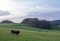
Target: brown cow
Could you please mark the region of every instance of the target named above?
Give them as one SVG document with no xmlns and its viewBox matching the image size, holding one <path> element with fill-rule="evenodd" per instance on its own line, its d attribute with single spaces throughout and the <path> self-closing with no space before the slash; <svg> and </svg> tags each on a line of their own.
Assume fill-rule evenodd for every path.
<svg viewBox="0 0 60 41">
<path fill-rule="evenodd" d="M 16 34 L 17 36 L 20 32 L 21 31 L 15 30 L 11 30 L 11 34 Z"/>
</svg>

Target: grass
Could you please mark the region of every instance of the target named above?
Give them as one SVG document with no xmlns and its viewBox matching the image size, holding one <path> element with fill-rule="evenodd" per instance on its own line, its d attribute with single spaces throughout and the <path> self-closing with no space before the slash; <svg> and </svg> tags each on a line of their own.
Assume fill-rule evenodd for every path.
<svg viewBox="0 0 60 41">
<path fill-rule="evenodd" d="M 0 41 L 60 41 L 60 32 L 58 31 L 50 31 L 50 29 L 47 33 L 46 31 L 48 30 L 40 30 L 40 31 L 39 33 L 39 29 L 30 27 L 28 26 L 22 25 L 10 24 L 0 24 Z M 11 28 L 12 29 L 15 29 L 20 31 L 22 32 L 18 35 L 14 35 L 10 33 Z"/>
</svg>

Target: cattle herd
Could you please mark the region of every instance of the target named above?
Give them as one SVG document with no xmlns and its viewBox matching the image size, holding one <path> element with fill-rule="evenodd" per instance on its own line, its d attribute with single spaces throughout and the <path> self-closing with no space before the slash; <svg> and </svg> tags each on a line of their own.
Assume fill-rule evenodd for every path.
<svg viewBox="0 0 60 41">
<path fill-rule="evenodd" d="M 21 32 L 18 30 L 11 30 L 11 34 L 15 34 L 17 35 Z"/>
</svg>

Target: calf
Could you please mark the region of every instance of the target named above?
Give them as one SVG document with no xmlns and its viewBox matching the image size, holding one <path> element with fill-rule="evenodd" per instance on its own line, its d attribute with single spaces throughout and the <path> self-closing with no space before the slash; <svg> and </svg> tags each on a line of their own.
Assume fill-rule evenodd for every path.
<svg viewBox="0 0 60 41">
<path fill-rule="evenodd" d="M 16 34 L 17 36 L 20 32 L 21 31 L 15 30 L 11 30 L 11 34 Z"/>
</svg>

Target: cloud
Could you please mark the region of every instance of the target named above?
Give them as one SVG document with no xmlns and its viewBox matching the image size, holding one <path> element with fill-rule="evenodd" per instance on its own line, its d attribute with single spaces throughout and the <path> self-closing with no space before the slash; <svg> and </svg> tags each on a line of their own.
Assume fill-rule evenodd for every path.
<svg viewBox="0 0 60 41">
<path fill-rule="evenodd" d="M 6 18 L 7 19 L 7 18 L 11 18 L 12 19 L 12 18 L 16 18 L 16 20 L 18 19 L 16 17 L 23 17 L 23 18 L 26 18 L 26 17 L 39 17 L 39 18 L 43 18 L 43 19 L 51 19 L 52 20 L 53 18 L 51 18 L 56 16 L 57 17 L 56 15 L 57 15 L 58 12 L 60 13 L 59 11 L 60 11 L 60 1 L 59 0 L 10 0 L 9 2 L 6 2 L 6 4 L 3 4 L 0 9 L 2 8 L 2 10 L 6 10 L 7 9 L 11 13 L 11 15 L 5 14 L 6 16 L 3 16 L 4 14 L 1 14 L 2 18 L 0 18 L 1 20 L 2 18 Z M 57 12 L 56 15 L 53 14 L 54 12 Z M 5 6 L 5 8 L 2 8 L 3 7 Z M 40 16 L 38 16 L 39 14 Z M 58 18 L 56 18 L 57 20 Z M 8 4 L 8 3 L 10 3 Z M 7 8 L 5 9 L 5 8 Z M 6 5 L 6 6 L 5 5 Z M 8 7 L 8 8 L 7 7 Z M 59 14 L 58 14 L 59 15 Z M 50 16 L 49 15 L 50 15 Z M 54 15 L 54 16 L 53 15 Z M 55 18 L 54 18 L 55 19 Z M 15 19 L 14 20 L 15 20 Z"/>
<path fill-rule="evenodd" d="M 11 6 L 10 7 L 10 2 L 9 1 L 11 0 L 0 0 L 0 10 L 6 11 L 10 10 Z"/>
<path fill-rule="evenodd" d="M 60 20 L 59 16 L 60 18 L 60 11 L 54 11 L 50 12 L 43 13 L 39 12 L 29 12 L 31 13 L 24 17 L 27 18 L 36 18 L 48 20 L 58 20 L 59 19 Z"/>
<path fill-rule="evenodd" d="M 34 0 L 32 1 L 32 0 L 14 0 L 12 1 L 13 3 L 14 10 L 13 11 L 14 11 L 13 13 L 17 16 L 21 15 L 21 16 L 26 16 L 28 14 L 28 12 L 33 12 L 34 11 L 35 12 L 35 11 L 38 11 L 39 12 L 40 11 L 40 12 L 44 12 L 45 13 L 45 12 L 58 11 L 60 10 L 60 8 L 56 8 L 56 7 L 54 7 L 55 4 L 54 3 L 56 2 L 56 4 L 59 2 L 56 2 L 56 0 L 54 0 L 52 1 L 52 0 L 49 0 L 49 1 L 48 0 Z M 53 4 L 53 7 L 50 2 L 53 2 L 52 4 Z M 16 12 L 17 14 L 15 14 Z M 56 5 L 57 6 L 57 5 Z M 15 12 L 15 13 L 14 12 Z"/>
<path fill-rule="evenodd" d="M 44 3 L 50 5 L 57 8 L 60 8 L 60 0 L 48 0 Z"/>
<path fill-rule="evenodd" d="M 6 11 L 4 11 L 0 10 L 0 16 L 10 15 L 10 12 Z"/>
</svg>

